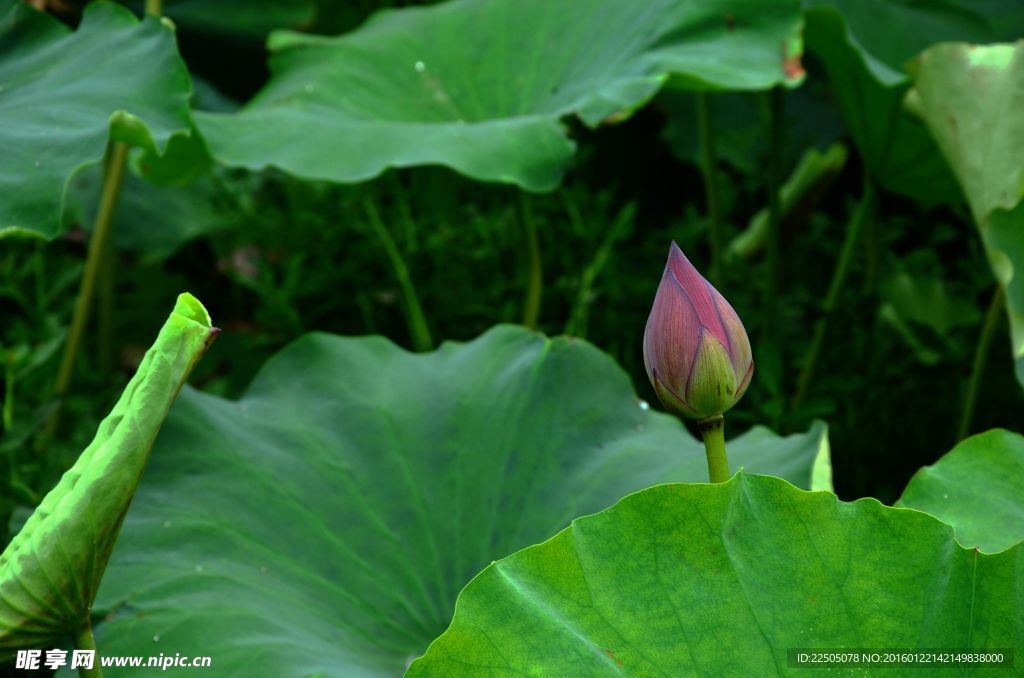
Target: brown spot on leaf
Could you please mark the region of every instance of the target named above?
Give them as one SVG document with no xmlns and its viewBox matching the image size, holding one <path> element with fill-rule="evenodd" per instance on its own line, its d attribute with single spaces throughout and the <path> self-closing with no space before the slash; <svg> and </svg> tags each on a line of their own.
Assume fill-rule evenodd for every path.
<svg viewBox="0 0 1024 678">
<path fill-rule="evenodd" d="M 208 331 L 207 336 L 205 339 L 205 347 L 208 348 L 222 331 L 219 327 L 211 327 Z"/>
<path fill-rule="evenodd" d="M 612 114 L 603 119 L 601 123 L 603 125 L 613 125 L 625 121 L 629 116 L 629 111 L 623 110 Z"/>
<path fill-rule="evenodd" d="M 735 29 L 735 18 L 732 14 L 728 12 L 724 14 L 727 30 L 732 31 Z"/>
<path fill-rule="evenodd" d="M 802 77 L 805 73 L 801 60 L 799 55 L 786 56 L 784 52 L 783 66 L 783 70 L 786 77 L 791 80 Z"/>
<path fill-rule="evenodd" d="M 614 661 L 618 667 L 622 667 L 623 665 L 622 661 L 617 658 L 615 654 L 611 649 L 605 648 L 604 651 L 608 657 Z"/>
</svg>

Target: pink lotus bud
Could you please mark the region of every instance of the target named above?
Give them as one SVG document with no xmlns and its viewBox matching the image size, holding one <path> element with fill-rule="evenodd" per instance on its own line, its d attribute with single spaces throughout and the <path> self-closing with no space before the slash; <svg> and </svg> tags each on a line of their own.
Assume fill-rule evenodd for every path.
<svg viewBox="0 0 1024 678">
<path fill-rule="evenodd" d="M 724 413 L 738 401 L 749 385 L 754 367 L 749 340 L 741 321 L 729 303 L 692 265 L 676 244 L 672 242 L 666 267 L 645 329 L 643 348 L 646 371 L 662 403 L 670 410 L 682 415 L 703 420 Z"/>
</svg>

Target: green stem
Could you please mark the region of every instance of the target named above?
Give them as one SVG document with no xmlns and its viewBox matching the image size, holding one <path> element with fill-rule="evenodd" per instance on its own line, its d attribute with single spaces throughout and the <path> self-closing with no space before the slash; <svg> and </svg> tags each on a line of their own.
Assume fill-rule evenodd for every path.
<svg viewBox="0 0 1024 678">
<path fill-rule="evenodd" d="M 390 173 L 392 188 L 392 194 L 398 209 L 404 231 L 404 250 L 411 254 L 416 253 L 419 247 L 416 224 L 412 216 L 412 212 L 406 192 L 397 173 Z"/>
<path fill-rule="evenodd" d="M 538 326 L 543 288 L 543 277 L 541 253 L 535 222 L 525 194 L 520 193 L 522 220 L 527 245 L 530 269 L 523 311 L 523 325 L 533 330 Z"/>
<path fill-rule="evenodd" d="M 111 233 L 113 217 L 122 184 L 128 148 L 125 143 L 115 142 L 110 145 L 106 164 L 98 213 L 89 243 L 86 264 L 75 305 L 67 340 L 53 391 L 59 399 L 67 393 L 84 331 L 88 321 L 91 303 Z M 59 408 L 51 417 L 46 434 L 51 434 L 56 430 L 59 413 Z"/>
<path fill-rule="evenodd" d="M 779 345 L 777 333 L 778 303 L 780 284 L 780 252 L 782 209 L 780 195 L 783 183 L 782 168 L 782 161 L 784 134 L 784 96 L 781 87 L 777 87 L 770 92 L 771 124 L 771 149 L 768 172 L 768 234 L 766 244 L 766 256 L 768 272 L 768 283 L 766 287 L 766 298 L 763 327 L 764 336 L 774 347 Z"/>
<path fill-rule="evenodd" d="M 876 289 L 881 269 L 881 263 L 883 256 L 881 235 L 879 231 L 879 226 L 876 219 L 868 219 L 865 228 L 864 240 L 865 252 L 865 270 L 863 290 L 868 293 Z"/>
<path fill-rule="evenodd" d="M 112 243 L 109 238 L 105 245 L 105 250 L 101 256 L 100 267 L 98 275 L 97 305 L 98 345 L 98 368 L 101 375 L 105 378 L 110 374 L 113 368 L 114 356 L 114 318 L 115 278 L 114 255 Z"/>
<path fill-rule="evenodd" d="M 884 244 L 876 220 L 870 220 L 865 229 L 865 250 L 866 254 L 863 290 L 868 293 L 875 290 L 879 281 L 884 253 L 883 248 Z M 871 167 L 887 167 L 890 155 L 894 146 L 899 147 L 894 142 L 894 138 L 901 127 L 898 123 L 900 116 L 905 112 L 904 97 L 900 96 L 891 97 L 884 128 L 885 132 L 878 146 L 880 152 Z"/>
<path fill-rule="evenodd" d="M 33 266 L 34 288 L 34 298 L 36 311 L 42 313 L 47 306 L 49 301 L 47 291 L 48 293 L 45 259 L 43 255 L 43 245 L 37 244 L 35 249 Z"/>
<path fill-rule="evenodd" d="M 162 0 L 146 0 L 144 9 L 146 14 L 150 14 L 160 16 L 162 12 Z"/>
<path fill-rule="evenodd" d="M 720 483 L 728 481 L 730 476 L 724 437 L 724 416 L 718 415 L 698 422 L 698 426 L 704 440 L 710 479 L 711 483 Z"/>
<path fill-rule="evenodd" d="M 14 399 L 14 381 L 15 377 L 14 360 L 13 352 L 8 352 L 5 361 L 6 365 L 5 384 L 5 390 L 2 413 L 3 428 L 3 432 L 9 432 L 13 425 Z"/>
<path fill-rule="evenodd" d="M 586 338 L 592 292 L 597 278 L 605 266 L 616 244 L 624 238 L 636 212 L 636 207 L 634 203 L 630 203 L 619 212 L 592 260 L 582 274 L 578 293 L 564 331 L 565 334 L 581 338 Z"/>
<path fill-rule="evenodd" d="M 704 179 L 707 217 L 708 221 L 711 255 L 709 274 L 711 281 L 716 284 L 720 282 L 722 249 L 720 192 L 718 186 L 718 175 L 716 164 L 715 140 L 711 122 L 710 103 L 710 95 L 706 92 L 697 92 L 696 97 L 697 120 L 701 159 L 701 168 Z"/>
<path fill-rule="evenodd" d="M 401 290 L 411 337 L 414 349 L 419 352 L 430 351 L 433 347 L 432 337 L 407 266 L 392 237 L 383 223 L 372 201 L 367 200 L 364 206 L 370 224 L 385 250 Z"/>
<path fill-rule="evenodd" d="M 991 299 L 985 318 L 981 333 L 977 344 L 957 436 L 957 441 L 962 440 L 970 431 L 980 384 L 1004 300 L 1004 291 L 1002 286 L 998 285 Z"/>
<path fill-rule="evenodd" d="M 847 275 L 860 234 L 874 206 L 875 192 L 871 178 L 865 170 L 863 182 L 863 194 L 855 210 L 847 229 L 839 259 L 834 270 L 831 282 L 821 309 L 821 314 L 816 323 L 812 340 L 798 380 L 796 391 L 791 403 L 793 409 L 797 408 L 806 395 L 826 334 L 828 320 L 836 305 Z"/>
<path fill-rule="evenodd" d="M 80 678 L 102 678 L 101 664 L 100 659 L 96 651 L 96 645 L 92 628 L 91 621 L 87 619 L 84 625 L 75 636 L 74 641 L 74 647 L 78 650 L 93 651 L 94 659 L 92 668 L 79 667 L 79 674 Z"/>
<path fill-rule="evenodd" d="M 359 308 L 367 334 L 378 334 L 373 315 L 373 309 L 370 301 L 364 292 L 359 292 L 356 296 L 356 302 Z"/>
</svg>

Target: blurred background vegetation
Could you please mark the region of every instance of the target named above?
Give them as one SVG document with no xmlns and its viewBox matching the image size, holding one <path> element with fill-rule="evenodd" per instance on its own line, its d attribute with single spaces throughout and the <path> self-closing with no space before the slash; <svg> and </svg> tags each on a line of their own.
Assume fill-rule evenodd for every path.
<svg viewBox="0 0 1024 678">
<path fill-rule="evenodd" d="M 112 278 L 100 282 L 97 304 L 57 435 L 44 429 L 54 403 L 49 393 L 71 315 L 100 184 L 98 168 L 80 174 L 69 197 L 68 230 L 53 243 L 7 237 L 0 246 L 0 356 L 4 361 L 3 437 L 0 441 L 4 510 L 34 505 L 88 441 L 128 379 L 178 291 L 188 290 L 204 301 L 223 333 L 191 381 L 200 388 L 232 397 L 242 393 L 265 358 L 307 331 L 354 335 L 379 333 L 412 350 L 445 340 L 468 340 L 496 323 L 521 323 L 529 303 L 533 252 L 539 252 L 542 280 L 537 330 L 583 337 L 610 353 L 631 376 L 641 398 L 660 408 L 644 373 L 640 338 L 672 239 L 707 274 L 709 241 L 696 129 L 696 95 L 666 90 L 626 121 L 592 129 L 570 121 L 579 150 L 561 188 L 546 194 L 524 193 L 515 187 L 481 183 L 439 167 L 393 170 L 370 182 L 347 186 L 301 180 L 274 170 L 254 172 L 216 167 L 192 184 L 159 190 L 129 175 L 117 213 Z M 767 306 L 768 260 L 761 249 L 726 258 L 716 285 L 739 312 L 752 339 L 757 366 L 752 387 L 730 418 L 728 435 L 762 424 L 786 433 L 805 430 L 815 418 L 829 423 L 837 493 L 845 500 L 867 495 L 891 502 L 918 468 L 935 460 L 954 445 L 972 360 L 996 284 L 965 205 L 929 205 L 883 190 L 878 195 L 830 319 L 813 379 L 800 403 L 792 403 L 797 379 L 862 187 L 863 162 L 847 133 L 822 64 L 807 54 L 805 86 L 785 93 L 711 94 L 726 244 L 741 236 L 768 204 L 771 173 L 793 177 L 807 148 L 839 153 L 785 212 L 780 253 L 779 299 L 774 310 Z M 370 1 L 271 3 L 275 10 L 260 11 L 254 4 L 182 1 L 165 3 L 165 11 L 178 25 L 180 50 L 195 80 L 198 108 L 232 111 L 268 80 L 264 42 L 270 28 L 291 27 L 329 35 L 351 30 L 380 8 L 424 3 Z M 1024 432 L 1024 396 L 1012 373 L 1007 323 L 1000 311 L 971 430 L 1000 426 Z M 780 157 L 771 155 L 773 95 L 786 112 Z M 73 25 L 82 11 L 76 3 L 63 2 L 46 7 Z M 228 11 L 235 4 L 239 20 L 229 29 L 208 14 Z M 426 325 L 409 308 L 412 288 Z"/>
</svg>

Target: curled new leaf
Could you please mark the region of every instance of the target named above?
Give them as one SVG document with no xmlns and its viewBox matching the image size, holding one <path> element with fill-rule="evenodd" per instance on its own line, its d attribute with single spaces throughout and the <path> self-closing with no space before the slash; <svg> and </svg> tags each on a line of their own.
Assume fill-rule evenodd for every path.
<svg viewBox="0 0 1024 678">
<path fill-rule="evenodd" d="M 78 630 L 87 617 L 108 560 L 160 426 L 184 381 L 219 330 L 212 327 L 206 309 L 192 296 L 184 293 L 110 415 L 100 424 L 96 437 L 46 497 L 0 556 L 0 656 L 19 648 L 44 646 Z"/>
</svg>

